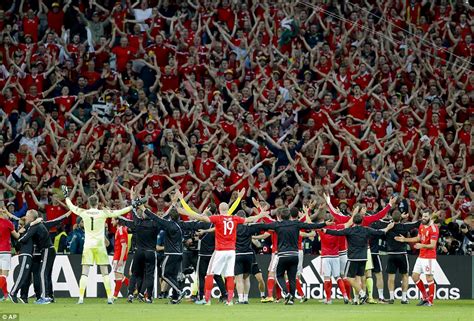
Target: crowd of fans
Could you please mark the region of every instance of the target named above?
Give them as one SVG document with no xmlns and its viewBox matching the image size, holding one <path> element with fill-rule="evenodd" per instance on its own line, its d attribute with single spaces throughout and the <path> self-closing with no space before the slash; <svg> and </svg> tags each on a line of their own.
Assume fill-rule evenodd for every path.
<svg viewBox="0 0 474 321">
<path fill-rule="evenodd" d="M 247 197 L 241 208 L 250 212 L 252 197 L 268 202 L 272 208 L 322 204 L 322 192 L 331 193 L 333 204 L 347 214 L 363 203 L 371 213 L 381 208 L 394 193 L 399 194 L 398 209 L 415 221 L 422 210 L 431 210 L 442 220 L 442 238 L 438 252 L 446 254 L 470 254 L 474 216 L 473 149 L 474 96 L 472 8 L 467 1 L 365 0 L 260 1 L 161 0 L 138 1 L 86 0 L 49 1 L 3 0 L 0 4 L 0 205 L 19 217 L 29 209 L 41 210 L 49 221 L 67 212 L 59 186 L 69 185 L 74 203 L 81 207 L 89 195 L 96 193 L 105 207 L 122 208 L 132 188 L 150 199 L 148 203 L 156 213 L 165 212 L 170 194 L 180 188 L 197 210 L 236 198 L 238 189 L 247 188 Z M 69 246 L 82 237 L 79 220 L 72 214 L 58 230 L 51 230 L 52 235 L 69 232 Z"/>
</svg>

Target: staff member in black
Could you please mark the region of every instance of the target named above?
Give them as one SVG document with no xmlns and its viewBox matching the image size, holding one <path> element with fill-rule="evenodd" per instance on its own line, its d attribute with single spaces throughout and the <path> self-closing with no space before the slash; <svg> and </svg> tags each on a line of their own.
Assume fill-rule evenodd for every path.
<svg viewBox="0 0 474 321">
<path fill-rule="evenodd" d="M 21 243 L 17 241 L 16 248 L 17 253 L 21 253 L 18 256 L 20 269 L 17 277 L 13 286 L 10 291 L 9 296 L 10 301 L 14 303 L 28 303 L 28 292 L 23 290 L 23 285 L 27 284 L 29 288 L 28 276 L 30 273 L 32 259 L 33 247 L 33 241 L 30 237 L 29 239 Z M 19 218 L 18 229 L 20 232 L 20 238 L 26 233 L 25 226 L 25 218 Z M 17 296 L 18 292 L 21 288 L 21 296 L 19 299 Z"/>
<path fill-rule="evenodd" d="M 267 230 L 272 230 L 276 232 L 278 237 L 278 260 L 276 273 L 277 275 L 277 282 L 285 298 L 285 304 L 292 305 L 294 304 L 294 300 L 296 287 L 296 278 L 298 263 L 298 242 L 300 230 L 320 229 L 327 225 L 325 223 L 315 224 L 303 223 L 297 220 L 290 220 L 290 210 L 285 208 L 280 210 L 281 221 L 267 224 L 260 224 L 261 227 Z M 287 290 L 285 278 L 285 273 L 287 274 L 289 283 L 290 291 L 288 294 Z"/>
<path fill-rule="evenodd" d="M 248 295 L 250 288 L 250 274 L 255 274 L 252 272 L 260 273 L 255 258 L 255 253 L 252 246 L 252 242 L 253 236 L 257 234 L 263 230 L 260 224 L 249 225 L 242 224 L 237 226 L 236 251 L 235 271 L 236 287 L 238 295 L 238 304 L 248 304 Z M 243 210 L 239 210 L 235 215 L 245 218 L 246 214 Z"/>
<path fill-rule="evenodd" d="M 20 244 L 26 242 L 31 238 L 41 253 L 40 277 L 41 285 L 41 298 L 34 303 L 39 304 L 48 304 L 53 301 L 52 276 L 52 269 L 56 254 L 54 247 L 51 241 L 47 227 L 39 219 L 39 224 L 34 225 L 32 224 L 24 235 L 19 240 Z M 28 210 L 25 219 L 26 224 L 31 223 L 38 219 L 38 212 L 35 210 Z"/>
<path fill-rule="evenodd" d="M 178 275 L 181 270 L 182 257 L 183 253 L 183 246 L 184 232 L 186 231 L 195 229 L 196 222 L 191 222 L 187 223 L 179 221 L 179 212 L 174 208 L 175 200 L 174 198 L 168 214 L 170 220 L 164 219 L 154 214 L 154 213 L 142 206 L 141 207 L 147 217 L 151 219 L 156 224 L 157 232 L 162 229 L 167 233 L 165 235 L 164 250 L 165 257 L 162 264 L 162 277 L 173 289 L 172 297 L 170 303 L 173 304 L 179 304 L 185 295 L 178 280 Z"/>
<path fill-rule="evenodd" d="M 395 224 L 391 230 L 386 233 L 386 237 L 387 253 L 388 257 L 386 271 L 388 275 L 388 287 L 390 295 L 389 304 L 394 304 L 395 275 L 397 271 L 401 274 L 402 280 L 402 297 L 401 304 L 408 304 L 407 295 L 409 276 L 408 274 L 409 270 L 409 263 L 406 248 L 406 243 L 399 242 L 394 238 L 401 235 L 407 237 L 410 231 L 419 227 L 421 221 L 406 223 L 400 223 L 404 217 L 399 210 L 395 210 L 392 215 L 392 219 Z M 389 224 L 387 222 L 381 221 L 380 225 L 383 227 Z"/>
<path fill-rule="evenodd" d="M 157 236 L 159 232 L 158 226 L 155 222 L 144 215 L 142 210 L 133 208 L 133 221 L 125 219 L 122 217 L 119 218 L 123 224 L 132 230 L 135 237 L 135 241 L 136 249 L 131 269 L 132 275 L 129 282 L 128 295 L 127 302 L 132 303 L 134 298 L 133 293 L 137 288 L 138 292 L 138 299 L 143 302 L 148 303 L 152 303 L 154 283 L 154 274 L 156 263 L 156 253 L 155 251 Z"/>
<path fill-rule="evenodd" d="M 362 226 L 363 216 L 359 214 L 355 214 L 352 218 L 354 226 L 340 230 L 335 230 L 323 229 L 324 233 L 331 235 L 342 236 L 346 236 L 348 244 L 348 261 L 345 269 L 345 273 L 351 285 L 355 290 L 355 298 L 353 304 L 359 304 L 359 295 L 360 297 L 360 305 L 366 302 L 368 298 L 365 292 L 362 288 L 361 279 L 365 273 L 365 268 L 367 260 L 367 248 L 370 237 L 374 235 L 382 235 L 393 227 L 393 223 L 390 223 L 384 230 L 377 230 L 367 227 Z"/>
</svg>

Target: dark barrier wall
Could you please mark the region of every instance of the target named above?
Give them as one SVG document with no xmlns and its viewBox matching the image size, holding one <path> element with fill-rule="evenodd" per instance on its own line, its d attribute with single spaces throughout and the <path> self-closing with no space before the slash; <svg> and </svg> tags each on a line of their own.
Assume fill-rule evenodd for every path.
<svg viewBox="0 0 474 321">
<path fill-rule="evenodd" d="M 474 279 L 474 258 L 467 256 L 440 256 L 435 267 L 434 278 L 437 284 L 436 295 L 437 299 L 468 299 L 473 298 Z M 58 255 L 53 268 L 53 283 L 56 297 L 78 297 L 79 293 L 78 282 L 81 272 L 81 255 Z M 321 268 L 321 258 L 314 256 L 305 256 L 302 275 L 303 287 L 306 296 L 313 299 L 323 299 L 323 279 L 320 272 Z M 105 297 L 105 292 L 102 283 L 102 278 L 97 268 L 92 268 L 88 280 L 87 297 Z M 270 256 L 266 255 L 258 255 L 257 261 L 266 280 Z M 12 273 L 10 273 L 8 283 L 9 287 L 13 287 L 13 280 L 18 273 L 18 257 L 12 257 Z M 417 299 L 419 295 L 411 279 L 408 294 L 409 299 Z M 258 287 L 255 278 L 251 277 L 251 297 L 259 297 Z M 186 278 L 184 288 L 190 293 L 194 277 L 190 276 Z M 396 298 L 401 298 L 400 281 L 397 277 L 395 285 L 396 289 L 395 294 Z M 334 282 L 333 297 L 340 298 L 340 294 Z M 128 274 L 129 266 L 134 256 L 130 255 L 127 263 L 126 274 Z M 416 257 L 410 257 L 410 267 L 414 266 Z M 381 256 L 383 268 L 386 263 L 386 256 Z M 155 296 L 159 289 L 158 281 L 156 282 Z M 216 298 L 219 294 L 217 289 L 212 293 Z M 33 295 L 33 287 L 30 287 L 30 295 Z M 122 289 L 122 295 L 126 293 L 126 289 Z M 374 288 L 374 295 L 377 296 L 377 290 Z M 384 278 L 386 283 L 387 276 L 384 272 Z M 388 297 L 387 289 L 385 289 L 386 297 Z M 113 273 L 109 275 L 113 280 Z"/>
</svg>

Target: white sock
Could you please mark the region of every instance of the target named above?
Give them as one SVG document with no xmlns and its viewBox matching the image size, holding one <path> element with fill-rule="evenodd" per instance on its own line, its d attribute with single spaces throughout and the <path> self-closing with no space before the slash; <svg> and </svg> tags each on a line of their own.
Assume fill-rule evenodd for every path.
<svg viewBox="0 0 474 321">
<path fill-rule="evenodd" d="M 378 289 L 378 295 L 379 299 L 383 300 L 384 298 L 383 289 Z"/>
<path fill-rule="evenodd" d="M 239 302 L 243 302 L 244 300 L 244 295 L 242 294 L 238 294 Z"/>
<path fill-rule="evenodd" d="M 248 301 L 248 294 L 243 294 L 243 300 L 244 302 Z"/>
<path fill-rule="evenodd" d="M 359 292 L 359 296 L 363 297 L 364 295 L 365 297 L 365 291 L 361 289 Z"/>
<path fill-rule="evenodd" d="M 260 292 L 260 296 L 262 297 L 266 297 L 266 293 L 264 292 Z"/>
<path fill-rule="evenodd" d="M 390 291 L 390 299 L 393 300 L 394 300 L 394 291 Z"/>
<path fill-rule="evenodd" d="M 355 299 L 355 302 L 359 302 L 359 295 L 357 294 L 354 295 Z"/>
<path fill-rule="evenodd" d="M 405 301 L 407 300 L 407 292 L 402 292 L 402 300 Z"/>
</svg>

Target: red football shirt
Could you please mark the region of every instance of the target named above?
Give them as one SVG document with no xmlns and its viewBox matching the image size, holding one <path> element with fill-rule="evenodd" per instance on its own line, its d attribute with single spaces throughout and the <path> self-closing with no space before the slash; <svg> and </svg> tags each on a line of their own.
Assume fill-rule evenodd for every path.
<svg viewBox="0 0 474 321">
<path fill-rule="evenodd" d="M 9 220 L 8 219 L 0 218 L 0 253 L 5 254 L 9 254 L 11 251 L 11 243 L 10 241 L 11 233 L 14 229 L 13 223 Z"/>
<path fill-rule="evenodd" d="M 66 211 L 62 206 L 58 205 L 54 206 L 55 205 L 45 205 L 46 216 L 47 220 L 53 220 L 61 216 L 66 213 Z M 50 230 L 50 232 L 56 232 L 57 230 L 57 228 L 56 227 L 52 227 Z"/>
<path fill-rule="evenodd" d="M 439 235 L 439 227 L 433 224 L 428 226 L 422 225 L 420 225 L 419 230 L 420 243 L 426 245 L 430 244 L 431 240 L 435 240 L 437 242 Z M 419 258 L 435 259 L 436 257 L 436 245 L 433 249 L 428 249 L 424 248 L 420 249 Z"/>
<path fill-rule="evenodd" d="M 318 230 L 319 235 L 321 243 L 321 256 L 324 257 L 338 257 L 339 253 L 340 239 L 345 237 L 336 236 L 327 234 L 322 231 L 323 230 Z M 326 229 L 338 230 L 344 228 L 344 225 L 330 225 L 332 226 L 327 226 Z"/>
<path fill-rule="evenodd" d="M 237 225 L 242 224 L 246 221 L 244 218 L 237 216 L 217 215 L 209 217 L 211 223 L 215 225 L 215 250 L 220 251 L 235 250 L 236 236 L 237 229 Z"/>
<path fill-rule="evenodd" d="M 126 244 L 127 246 L 128 247 L 128 233 L 127 227 L 123 226 L 120 226 L 116 228 L 115 236 L 114 253 L 113 260 L 120 260 L 121 253 L 122 249 L 122 244 Z M 128 248 L 123 259 L 123 261 L 127 261 L 128 252 Z"/>
</svg>

